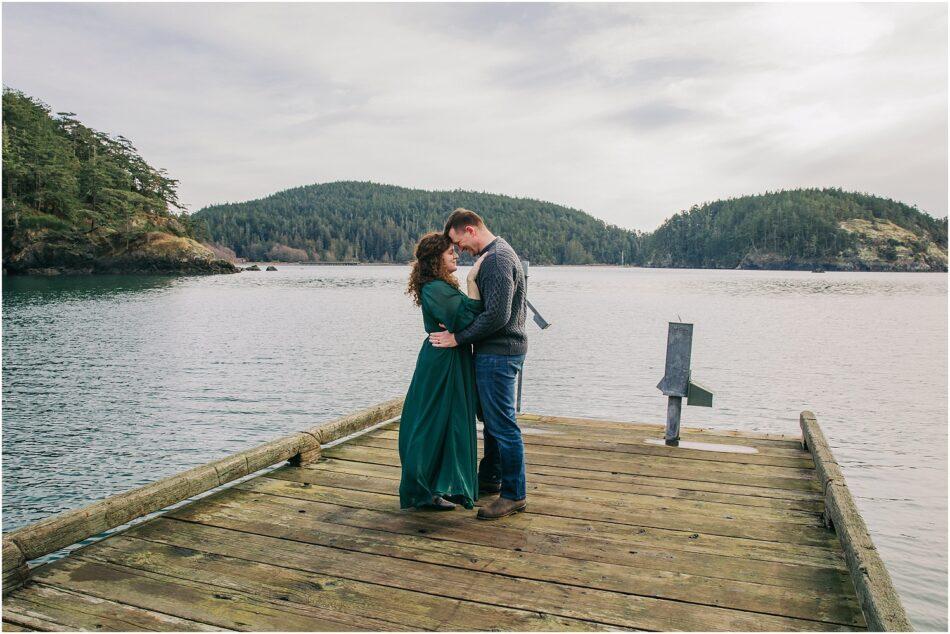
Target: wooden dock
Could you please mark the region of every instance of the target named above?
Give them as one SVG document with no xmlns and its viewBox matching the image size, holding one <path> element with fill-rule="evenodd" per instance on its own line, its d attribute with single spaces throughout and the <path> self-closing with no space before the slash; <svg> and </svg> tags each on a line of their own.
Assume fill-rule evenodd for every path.
<svg viewBox="0 0 950 634">
<path fill-rule="evenodd" d="M 813 416 L 802 413 L 803 438 L 684 428 L 680 448 L 662 445 L 663 426 L 532 415 L 521 416 L 528 469 L 528 511 L 493 522 L 476 521 L 474 511 L 401 511 L 398 507 L 398 420 L 373 426 L 400 408 L 392 402 L 222 461 L 185 474 L 4 535 L 3 630 L 271 630 L 294 631 L 409 630 L 734 630 L 743 631 L 911 629 L 847 490 Z M 190 496 L 289 458 L 293 463 L 218 491 L 72 552 L 68 557 L 26 571 L 25 561 Z M 329 442 L 368 426 L 369 430 L 328 447 Z"/>
</svg>

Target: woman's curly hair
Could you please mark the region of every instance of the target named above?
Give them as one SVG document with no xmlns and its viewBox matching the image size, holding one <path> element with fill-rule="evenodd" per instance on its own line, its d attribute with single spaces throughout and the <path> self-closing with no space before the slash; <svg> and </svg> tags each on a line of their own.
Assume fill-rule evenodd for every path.
<svg viewBox="0 0 950 634">
<path fill-rule="evenodd" d="M 443 254 L 452 244 L 448 236 L 441 232 L 432 232 L 424 235 L 419 241 L 416 246 L 406 294 L 412 298 L 416 305 L 421 305 L 421 297 L 422 287 L 428 282 L 435 280 L 442 280 L 454 287 L 459 289 L 459 284 L 455 276 L 445 270 L 442 259 Z"/>
</svg>

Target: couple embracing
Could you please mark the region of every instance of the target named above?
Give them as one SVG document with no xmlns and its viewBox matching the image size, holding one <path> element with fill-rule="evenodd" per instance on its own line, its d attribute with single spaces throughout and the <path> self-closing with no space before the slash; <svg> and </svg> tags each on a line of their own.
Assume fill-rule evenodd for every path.
<svg viewBox="0 0 950 634">
<path fill-rule="evenodd" d="M 478 519 L 498 519 L 526 509 L 524 448 L 515 410 L 515 381 L 527 353 L 525 278 L 519 257 L 505 240 L 492 234 L 476 212 L 457 208 L 446 221 L 445 231 L 426 234 L 417 244 L 407 292 L 422 309 L 424 328 L 429 335 L 423 343 L 402 411 L 399 433 L 399 451 L 402 470 L 400 490 L 400 507 L 453 511 L 457 504 L 472 509 L 479 493 L 500 495 L 478 510 Z M 457 269 L 458 248 L 478 258 L 467 278 L 466 293 L 461 290 L 454 273 Z M 484 456 L 477 462 L 476 415 L 484 421 Z"/>
</svg>

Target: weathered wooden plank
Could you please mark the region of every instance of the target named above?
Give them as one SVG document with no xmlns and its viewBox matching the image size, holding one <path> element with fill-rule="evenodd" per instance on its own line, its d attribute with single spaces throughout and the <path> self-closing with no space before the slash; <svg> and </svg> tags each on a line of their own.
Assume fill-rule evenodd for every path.
<svg viewBox="0 0 950 634">
<path fill-rule="evenodd" d="M 528 471 L 528 485 L 543 484 L 564 492 L 567 497 L 579 492 L 616 493 L 621 496 L 628 495 L 648 496 L 659 499 L 674 499 L 799 512 L 815 517 L 821 516 L 825 506 L 822 500 L 787 499 L 724 493 L 656 486 L 652 484 L 640 484 L 644 479 L 627 482 L 574 477 L 561 477 L 554 468 L 540 474 L 536 468 Z M 337 459 L 327 457 L 318 464 L 306 466 L 308 468 L 336 472 L 366 475 L 399 481 L 401 473 L 399 467 Z M 683 481 L 671 481 L 678 484 Z"/>
<path fill-rule="evenodd" d="M 771 498 L 781 500 L 806 500 L 823 502 L 823 497 L 817 490 L 817 482 L 808 490 L 785 489 L 685 479 L 666 478 L 656 474 L 646 475 L 599 471 L 570 467 L 527 463 L 526 468 L 529 474 L 553 475 L 580 479 L 591 482 L 608 482 L 622 484 L 639 484 L 666 487 L 676 490 L 689 491 L 705 491 L 747 497 Z"/>
<path fill-rule="evenodd" d="M 531 424 L 540 423 L 565 426 L 573 428 L 590 428 L 604 430 L 624 430 L 633 428 L 647 430 L 665 429 L 664 425 L 647 423 L 612 421 L 598 419 L 530 414 L 519 414 L 518 419 L 523 420 Z M 695 427 L 682 427 L 680 431 L 682 435 L 688 434 L 710 438 L 719 436 L 724 439 L 733 438 L 741 438 L 743 442 L 760 441 L 772 446 L 782 446 L 790 448 L 800 447 L 800 439 L 792 435 Z"/>
<path fill-rule="evenodd" d="M 302 517 L 292 509 L 266 508 L 254 503 L 241 506 L 217 507 L 201 504 L 175 514 L 175 518 L 231 530 L 355 551 L 530 579 L 735 609 L 850 625 L 864 626 L 863 618 L 852 593 L 843 591 L 817 593 L 814 588 L 794 590 L 751 582 L 729 581 L 718 578 L 567 558 L 562 556 L 523 552 L 516 554 L 491 546 L 439 541 L 416 535 L 394 534 L 375 529 L 355 528 L 329 521 L 312 514 Z M 160 525 L 151 532 L 136 531 L 134 536 L 146 538 L 162 529 Z"/>
<path fill-rule="evenodd" d="M 652 531 L 656 535 L 662 534 L 674 547 L 686 549 L 716 548 L 723 552 L 741 553 L 744 557 L 823 565 L 844 565 L 839 547 L 834 543 L 835 550 L 828 546 L 815 546 L 786 542 L 768 541 L 700 532 L 693 532 L 646 525 L 631 525 L 588 518 L 576 518 L 535 513 L 529 508 L 528 512 L 519 514 L 515 519 L 506 518 L 491 523 L 528 528 L 543 526 L 544 531 L 561 534 L 605 536 L 610 539 L 627 540 Z M 331 503 L 346 506 L 386 511 L 398 509 L 398 500 L 392 495 L 299 484 L 270 478 L 258 478 L 236 486 L 243 490 Z"/>
<path fill-rule="evenodd" d="M 477 630 L 491 627 L 508 631 L 524 630 L 586 631 L 605 629 L 599 625 L 578 619 L 560 618 L 547 615 L 443 597 L 431 593 L 399 589 L 301 569 L 292 558 L 271 556 L 266 550 L 237 551 L 242 558 L 231 556 L 227 548 L 204 548 L 200 545 L 183 546 L 175 536 L 177 530 L 162 528 L 155 531 L 144 528 L 144 535 L 158 536 L 156 541 L 126 535 L 89 550 L 83 557 L 182 579 L 188 579 L 213 586 L 224 592 L 236 590 L 281 603 L 291 609 L 297 605 L 344 612 L 359 617 L 370 615 L 402 629 L 422 630 Z M 232 539 L 245 539 L 244 535 L 233 533 Z"/>
<path fill-rule="evenodd" d="M 824 509 L 824 502 L 817 500 L 783 499 L 778 498 L 731 494 L 637 484 L 563 477 L 541 473 L 532 473 L 529 482 L 536 482 L 566 490 L 609 492 L 628 494 L 647 495 L 662 498 L 669 498 L 772 509 L 803 512 L 813 515 L 821 515 Z"/>
<path fill-rule="evenodd" d="M 583 618 L 614 626 L 650 629 L 763 630 L 838 630 L 851 628 L 834 624 L 692 604 L 506 576 L 497 574 L 315 545 L 232 531 L 188 522 L 173 522 L 160 518 L 148 526 L 137 527 L 137 533 L 164 543 L 258 561 L 264 556 L 269 563 L 406 589 L 423 591 L 464 600 L 485 600 L 487 588 L 493 603 L 511 608 L 532 610 L 570 618 Z"/>
<path fill-rule="evenodd" d="M 208 512 L 221 507 L 242 509 L 249 506 L 265 509 L 278 515 L 289 514 L 296 517 L 313 515 L 321 520 L 361 529 L 380 530 L 394 533 L 423 536 L 429 539 L 476 544 L 518 552 L 530 552 L 651 569 L 831 593 L 850 593 L 851 580 L 842 560 L 834 565 L 804 564 L 748 558 L 746 549 L 740 543 L 734 550 L 717 545 L 692 547 L 697 540 L 684 539 L 684 548 L 674 541 L 655 534 L 653 530 L 628 532 L 614 538 L 544 532 L 545 526 L 528 527 L 493 524 L 490 531 L 463 513 L 440 514 L 437 519 L 425 513 L 402 512 L 395 509 L 379 510 L 351 507 L 316 501 L 252 493 L 237 489 L 229 489 L 203 501 L 201 505 L 174 511 L 169 517 L 188 519 L 193 509 Z"/>
<path fill-rule="evenodd" d="M 826 533 L 820 514 L 800 511 L 736 505 L 728 503 L 700 501 L 638 494 L 581 490 L 549 485 L 529 478 L 527 486 L 529 496 L 533 502 L 538 496 L 568 505 L 583 503 L 600 505 L 600 512 L 594 516 L 613 517 L 611 511 L 625 511 L 636 514 L 664 512 L 679 513 L 693 513 L 704 517 L 761 523 L 778 522 L 819 528 Z M 269 477 L 342 488 L 393 494 L 398 491 L 398 480 L 394 478 L 380 478 L 374 475 L 361 475 L 335 472 L 317 469 L 282 469 L 271 473 Z"/>
<path fill-rule="evenodd" d="M 665 478 L 655 475 L 639 475 L 589 470 L 562 466 L 539 465 L 528 462 L 525 467 L 529 476 L 540 475 L 571 478 L 584 482 L 595 488 L 605 483 L 613 486 L 640 485 L 644 486 L 661 487 L 675 493 L 682 492 L 686 495 L 690 492 L 710 492 L 736 497 L 737 503 L 748 502 L 748 498 L 766 498 L 778 500 L 817 502 L 823 510 L 824 505 L 823 494 L 817 491 L 817 482 L 812 490 L 804 491 L 719 483 L 693 480 Z M 382 470 L 399 469 L 397 464 L 382 464 L 362 459 L 357 451 L 347 455 L 323 456 L 328 462 L 321 462 L 321 466 L 325 464 L 335 464 L 334 468 L 345 469 L 345 465 L 351 464 L 362 465 L 366 468 L 377 467 Z"/>
<path fill-rule="evenodd" d="M 617 441 L 648 438 L 663 438 L 665 434 L 665 424 L 642 424 L 612 423 L 607 427 L 576 424 L 524 419 L 519 416 L 519 425 L 522 429 L 535 430 L 539 433 L 566 437 L 602 439 Z M 689 437 L 691 441 L 727 445 L 735 445 L 755 448 L 764 454 L 777 455 L 801 455 L 801 443 L 793 437 L 787 437 L 780 440 L 758 438 L 753 434 L 749 436 L 739 432 L 730 432 L 722 430 L 700 431 L 690 431 L 681 429 L 681 437 Z"/>
<path fill-rule="evenodd" d="M 18 628 L 28 631 L 50 631 L 54 632 L 63 631 L 80 631 L 80 628 L 60 623 L 50 620 L 40 612 L 36 612 L 30 609 L 24 609 L 18 606 L 13 606 L 8 610 L 4 608 L 3 630 Z"/>
<path fill-rule="evenodd" d="M 4 614 L 30 614 L 71 629 L 90 631 L 159 631 L 163 630 L 180 631 L 220 631 L 221 628 L 148 610 L 64 590 L 37 583 L 33 583 L 4 602 Z"/>
<path fill-rule="evenodd" d="M 320 631 L 393 630 L 394 626 L 378 619 L 364 618 L 298 604 L 291 607 L 263 600 L 236 589 L 222 590 L 213 586 L 167 575 L 151 573 L 141 569 L 86 559 L 78 554 L 36 569 L 33 575 L 40 583 L 167 614 L 228 629 L 259 631 Z"/>
<path fill-rule="evenodd" d="M 814 469 L 803 469 L 690 460 L 644 455 L 626 455 L 619 453 L 601 452 L 534 445 L 525 445 L 526 461 L 530 464 L 553 466 L 563 466 L 591 471 L 626 473 L 637 475 L 651 475 L 676 479 L 682 479 L 738 484 L 745 482 L 745 486 L 780 488 L 802 491 L 818 491 Z M 395 440 L 369 437 L 355 439 L 332 449 L 336 451 L 364 447 L 368 449 L 395 450 L 399 444 Z M 479 450 L 482 446 L 479 439 Z"/>
<path fill-rule="evenodd" d="M 646 439 L 656 437 L 638 434 L 632 438 L 614 439 L 597 438 L 587 434 L 583 435 L 549 434 L 540 435 L 531 433 L 532 428 L 524 428 L 523 439 L 526 446 L 532 446 L 571 449 L 622 454 L 627 457 L 640 455 L 655 456 L 685 460 L 696 460 L 729 463 L 767 465 L 810 469 L 814 468 L 814 462 L 808 452 L 783 449 L 784 455 L 778 455 L 763 453 L 743 453 L 646 444 Z M 385 429 L 368 433 L 367 437 L 394 439 L 398 439 L 398 429 Z"/>
<path fill-rule="evenodd" d="M 826 547 L 837 544 L 836 539 L 816 519 L 809 525 L 731 510 L 725 511 L 715 508 L 710 504 L 699 502 L 694 504 L 704 505 L 702 512 L 688 509 L 676 508 L 671 504 L 665 506 L 644 504 L 623 506 L 577 500 L 566 500 L 556 495 L 532 491 L 527 512 L 564 517 L 611 522 L 635 526 L 645 526 L 777 542 L 785 542 Z M 337 473 L 338 477 L 332 486 L 337 485 L 346 477 L 351 484 L 347 490 L 353 490 L 398 495 L 389 483 L 381 483 L 376 479 Z M 295 470 L 266 476 L 285 480 L 299 488 L 308 484 L 313 487 L 320 486 L 319 477 L 310 472 Z"/>
<path fill-rule="evenodd" d="M 0 631 L 36 631 L 32 629 L 9 621 L 4 620 L 0 627 Z"/>
<path fill-rule="evenodd" d="M 857 595 L 868 623 L 869 628 L 876 631 L 911 631 L 911 625 L 899 597 L 851 495 L 839 466 L 834 459 L 829 445 L 812 411 L 803 411 L 800 416 L 804 445 L 812 452 L 826 493 L 826 512 L 841 542 Z"/>
<path fill-rule="evenodd" d="M 564 448 L 525 445 L 525 460 L 529 463 L 545 463 L 564 458 L 578 463 L 590 465 L 590 469 L 603 471 L 635 462 L 640 468 L 651 468 L 656 473 L 664 473 L 676 468 L 678 473 L 691 474 L 696 478 L 715 477 L 724 474 L 728 477 L 743 477 L 791 479 L 802 480 L 794 485 L 797 489 L 816 489 L 815 469 L 797 469 L 782 467 L 688 460 L 684 461 L 657 456 L 631 455 Z M 398 443 L 397 439 L 366 436 L 352 440 L 332 450 L 360 447 L 391 451 L 393 456 L 398 456 Z M 478 449 L 482 451 L 482 442 L 478 441 Z"/>
<path fill-rule="evenodd" d="M 694 481 L 702 481 L 802 491 L 814 491 L 818 487 L 816 480 L 796 477 L 776 477 L 694 469 L 677 465 L 656 465 L 633 460 L 592 459 L 526 452 L 526 462 L 530 465 L 540 465 L 571 468 L 613 474 L 624 474 L 653 476 Z M 392 465 L 399 465 L 399 456 L 391 450 L 345 443 L 324 451 L 324 455 Z"/>
<path fill-rule="evenodd" d="M 731 487 L 740 489 L 743 493 L 696 490 L 675 487 L 684 486 L 684 481 L 661 481 L 657 485 L 654 480 L 633 476 L 628 482 L 617 479 L 601 480 L 578 476 L 576 472 L 570 477 L 562 477 L 557 469 L 531 468 L 528 472 L 528 485 L 537 482 L 559 487 L 563 490 L 593 491 L 648 495 L 661 498 L 673 498 L 698 501 L 717 502 L 736 505 L 802 511 L 820 516 L 824 509 L 824 502 L 820 499 L 779 498 L 750 495 L 749 491 L 758 491 L 751 488 Z M 398 481 L 402 475 L 400 469 L 394 466 L 335 459 L 327 457 L 318 464 L 309 465 L 305 468 L 373 476 Z"/>
<path fill-rule="evenodd" d="M 632 461 L 664 470 L 674 466 L 693 473 L 721 473 L 730 474 L 803 479 L 812 482 L 816 471 L 812 468 L 804 468 L 704 460 L 648 454 L 626 454 L 618 452 L 608 452 L 586 449 L 529 444 L 524 445 L 526 458 L 538 456 L 568 458 L 601 465 L 622 464 Z M 398 440 L 367 435 L 350 440 L 346 445 L 370 447 L 393 450 L 398 450 Z M 480 450 L 483 445 L 479 442 Z"/>
<path fill-rule="evenodd" d="M 621 444 L 642 444 L 647 440 L 662 440 L 666 434 L 663 424 L 650 428 L 599 429 L 591 427 L 579 427 L 518 420 L 524 436 L 548 443 L 556 443 L 562 439 L 577 441 L 594 441 Z M 801 458 L 804 454 L 800 442 L 792 443 L 785 441 L 762 440 L 733 435 L 728 436 L 681 432 L 681 439 L 723 447 L 719 453 L 731 453 L 748 448 L 754 449 L 757 455 L 767 456 Z M 688 451 L 700 451 L 695 448 L 682 448 Z M 669 447 L 670 452 L 676 453 L 677 448 Z M 398 424 L 390 429 L 398 430 Z"/>
</svg>

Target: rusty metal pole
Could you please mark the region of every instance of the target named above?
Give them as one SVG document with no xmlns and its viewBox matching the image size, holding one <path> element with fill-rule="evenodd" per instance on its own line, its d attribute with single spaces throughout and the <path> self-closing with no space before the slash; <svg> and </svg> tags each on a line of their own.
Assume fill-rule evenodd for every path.
<svg viewBox="0 0 950 634">
<path fill-rule="evenodd" d="M 665 444 L 669 446 L 678 446 L 680 437 L 679 435 L 682 405 L 682 397 L 673 396 L 669 396 L 666 421 Z"/>
</svg>

